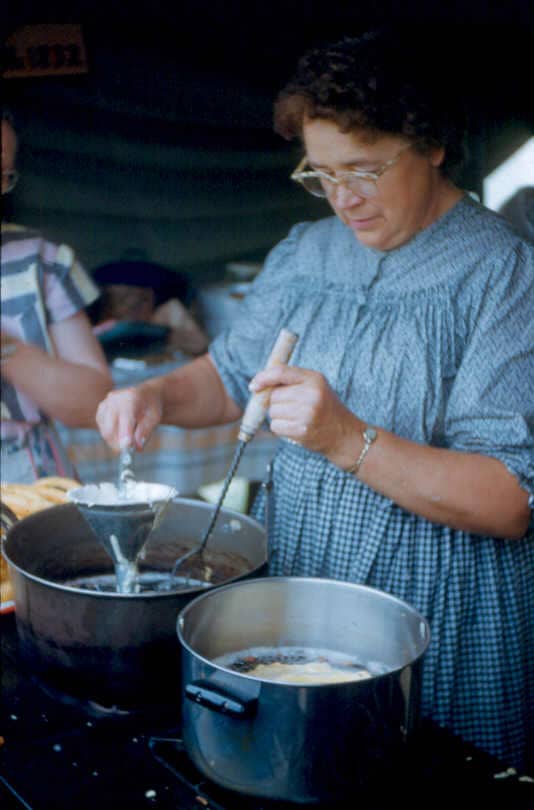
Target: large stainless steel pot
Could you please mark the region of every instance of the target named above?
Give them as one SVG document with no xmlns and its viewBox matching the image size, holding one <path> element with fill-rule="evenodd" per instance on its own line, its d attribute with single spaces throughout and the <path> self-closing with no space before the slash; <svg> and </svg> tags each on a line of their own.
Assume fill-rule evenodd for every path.
<svg viewBox="0 0 534 810">
<path fill-rule="evenodd" d="M 199 588 L 160 593 L 124 594 L 92 591 L 64 584 L 68 580 L 91 573 L 113 572 L 111 560 L 91 532 L 75 506 L 70 504 L 51 508 L 24 519 L 10 529 L 3 550 L 13 582 L 17 625 L 21 652 L 35 673 L 57 689 L 104 705 L 135 706 L 179 700 L 180 648 L 176 638 L 176 621 L 179 611 L 204 589 Z M 170 506 L 161 526 L 154 531 L 146 546 L 146 562 L 170 571 L 178 547 L 199 541 L 214 507 L 200 501 L 176 499 Z M 265 529 L 253 519 L 223 508 L 210 543 L 211 551 L 237 552 L 248 561 L 243 576 L 258 576 L 265 571 L 267 554 Z"/>
<path fill-rule="evenodd" d="M 183 703 L 182 708 L 184 742 L 191 759 L 205 775 L 227 788 L 271 799 L 301 802 L 338 801 L 350 797 L 355 807 L 359 796 L 403 749 L 419 715 L 420 662 L 429 642 L 429 627 L 425 619 L 409 605 L 385 593 L 363 586 L 324 579 L 267 577 L 229 585 L 198 597 L 180 612 L 177 629 L 182 646 Z M 323 685 L 276 683 L 250 677 L 213 662 L 222 655 L 256 647 L 288 647 L 324 648 L 354 656 L 372 670 L 388 668 L 386 673 L 361 681 Z"/>
</svg>

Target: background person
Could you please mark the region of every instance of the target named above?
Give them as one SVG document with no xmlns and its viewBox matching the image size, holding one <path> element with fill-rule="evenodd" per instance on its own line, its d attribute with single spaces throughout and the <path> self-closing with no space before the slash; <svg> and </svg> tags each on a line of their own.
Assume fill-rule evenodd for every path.
<svg viewBox="0 0 534 810">
<path fill-rule="evenodd" d="M 26 228 L 2 222 L 1 295 L 1 364 L 2 386 L 1 398 L 2 480 L 11 483 L 27 483 L 46 475 L 75 476 L 75 472 L 61 443 L 53 422 L 57 419 L 69 426 L 94 427 L 97 405 L 110 389 L 112 382 L 103 353 L 83 308 L 98 297 L 98 290 L 77 261 L 71 248 L 46 241 L 41 235 Z M 11 116 L 3 111 L 2 124 L 2 196 L 14 188 L 17 176 L 15 164 L 17 140 Z"/>
<path fill-rule="evenodd" d="M 534 486 L 534 251 L 505 220 L 477 203 L 453 181 L 463 156 L 464 118 L 451 77 L 443 71 L 432 43 L 384 32 L 347 40 L 307 53 L 274 108 L 277 132 L 302 141 L 304 156 L 293 178 L 318 197 L 326 197 L 336 216 L 295 226 L 285 240 L 275 247 L 231 327 L 211 344 L 209 354 L 168 375 L 107 397 L 96 414 L 102 435 L 115 448 L 134 440 L 139 449 L 160 422 L 188 427 L 223 423 L 238 419 L 251 391 L 273 386 L 270 408 L 271 431 L 285 438 L 275 458 L 271 537 L 271 574 L 331 577 L 377 587 L 408 601 L 429 619 L 433 638 L 423 662 L 422 713 L 518 768 L 534 768 L 534 535 L 529 527 Z M 290 366 L 259 372 L 282 325 L 300 335 Z M 261 495 L 254 514 L 262 517 Z"/>
<path fill-rule="evenodd" d="M 102 291 L 101 299 L 89 308 L 88 314 L 94 325 L 94 333 L 100 335 L 105 334 L 122 322 L 129 325 L 131 333 L 135 336 L 135 327 L 147 323 L 167 327 L 169 331 L 165 341 L 167 349 L 180 351 L 193 357 L 202 354 L 207 350 L 209 341 L 194 317 L 195 289 L 187 275 L 146 259 L 143 252 L 132 249 L 126 252 L 120 260 L 103 265 L 93 271 L 92 276 Z"/>
</svg>

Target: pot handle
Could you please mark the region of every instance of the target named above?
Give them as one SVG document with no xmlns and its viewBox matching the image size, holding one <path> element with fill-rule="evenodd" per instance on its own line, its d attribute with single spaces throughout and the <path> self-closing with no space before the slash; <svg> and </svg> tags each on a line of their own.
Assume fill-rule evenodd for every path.
<svg viewBox="0 0 534 810">
<path fill-rule="evenodd" d="M 237 718 L 249 717 L 255 713 L 257 706 L 257 698 L 244 698 L 229 694 L 221 690 L 214 688 L 212 684 L 208 684 L 204 681 L 195 681 L 185 685 L 185 696 L 193 702 L 203 707 L 219 713 Z"/>
<path fill-rule="evenodd" d="M 16 514 L 4 503 L 0 500 L 0 522 L 2 531 L 0 533 L 3 540 L 5 535 L 7 535 L 7 533 L 19 520 Z"/>
</svg>

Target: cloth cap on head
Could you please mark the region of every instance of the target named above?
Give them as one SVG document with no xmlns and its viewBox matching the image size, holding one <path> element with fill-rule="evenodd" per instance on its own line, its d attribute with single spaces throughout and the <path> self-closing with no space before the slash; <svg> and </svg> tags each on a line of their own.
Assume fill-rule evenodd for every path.
<svg viewBox="0 0 534 810">
<path fill-rule="evenodd" d="M 151 288 L 154 293 L 156 306 L 157 306 L 172 298 L 177 298 L 186 305 L 190 304 L 193 298 L 193 288 L 190 280 L 186 274 L 172 270 L 156 263 L 145 261 L 120 260 L 102 265 L 92 271 L 92 276 L 95 282 L 101 287 L 114 284 Z"/>
</svg>

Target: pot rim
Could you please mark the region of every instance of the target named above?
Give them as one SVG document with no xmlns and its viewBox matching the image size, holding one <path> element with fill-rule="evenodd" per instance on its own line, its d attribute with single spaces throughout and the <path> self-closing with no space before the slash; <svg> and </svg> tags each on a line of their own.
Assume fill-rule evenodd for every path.
<svg viewBox="0 0 534 810">
<path fill-rule="evenodd" d="M 220 515 L 226 515 L 229 519 L 236 518 L 259 529 L 263 534 L 265 542 L 265 559 L 259 564 L 253 567 L 249 571 L 228 579 L 221 585 L 209 585 L 200 587 L 182 588 L 165 592 L 128 593 L 96 591 L 65 584 L 41 577 L 26 570 L 10 559 L 7 548 L 12 531 L 16 529 L 27 521 L 32 521 L 42 513 L 36 512 L 14 524 L 0 542 L 0 553 L 4 558 L 9 566 L 18 572 L 22 577 L 54 590 L 100 599 L 153 600 L 170 600 L 179 595 L 198 593 L 200 595 L 227 585 L 238 584 L 240 579 L 257 571 L 268 562 L 267 543 L 265 528 L 260 522 L 249 516 L 231 509 L 223 508 Z M 204 509 L 214 508 L 212 504 L 194 499 L 177 497 L 173 499 L 173 503 L 182 503 Z M 70 502 L 50 507 L 46 512 L 53 510 L 60 510 L 66 507 L 76 507 L 76 503 Z"/>
<path fill-rule="evenodd" d="M 390 676 L 414 665 L 421 659 L 426 652 L 431 640 L 430 624 L 426 618 L 415 608 L 407 602 L 387 592 L 371 586 L 328 578 L 289 576 L 270 576 L 272 577 L 251 578 L 238 582 L 232 582 L 202 593 L 181 609 L 177 617 L 176 630 L 180 644 L 192 655 L 197 659 L 215 669 L 246 680 L 248 682 L 255 682 L 263 687 L 304 688 L 333 688 L 361 686 Z M 269 587 L 270 582 L 284 583 L 299 582 L 327 584 L 348 589 L 376 593 L 401 607 L 410 611 L 420 623 L 421 634 L 424 639 L 422 650 L 408 663 L 377 674 L 365 679 L 335 683 L 306 683 L 298 684 L 280 681 L 273 681 L 233 670 L 217 663 L 196 651 L 183 637 L 183 630 L 188 612 L 192 611 L 197 604 L 210 597 L 216 590 L 217 594 L 238 587 L 253 587 L 261 583 Z"/>
</svg>

